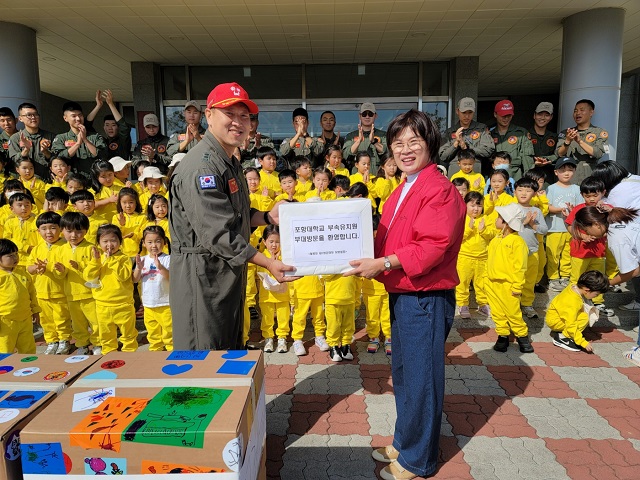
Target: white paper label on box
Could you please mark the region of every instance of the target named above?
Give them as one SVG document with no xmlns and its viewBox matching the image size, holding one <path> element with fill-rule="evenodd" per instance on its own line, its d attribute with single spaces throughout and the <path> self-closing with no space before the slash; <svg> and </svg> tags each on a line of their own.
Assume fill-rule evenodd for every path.
<svg viewBox="0 0 640 480">
<path fill-rule="evenodd" d="M 241 433 L 237 438 L 231 440 L 226 444 L 222 453 L 223 460 L 229 469 L 235 472 L 238 472 L 242 463 L 242 453 L 243 437 Z"/>
<path fill-rule="evenodd" d="M 78 363 L 86 360 L 90 358 L 88 355 L 74 355 L 66 358 L 65 361 L 67 363 Z"/>
<path fill-rule="evenodd" d="M 107 387 L 74 394 L 74 397 L 72 407 L 72 412 L 75 412 L 87 410 L 91 410 L 103 403 L 108 397 L 115 397 L 115 387 Z"/>
<path fill-rule="evenodd" d="M 20 412 L 18 409 L 3 409 L 1 410 L 0 411 L 0 423 L 4 423 L 8 422 L 12 420 L 18 416 Z"/>
</svg>

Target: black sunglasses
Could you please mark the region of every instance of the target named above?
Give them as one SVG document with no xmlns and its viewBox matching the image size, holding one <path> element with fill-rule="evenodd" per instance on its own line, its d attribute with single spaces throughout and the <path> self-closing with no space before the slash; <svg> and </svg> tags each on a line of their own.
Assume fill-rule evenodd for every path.
<svg viewBox="0 0 640 480">
<path fill-rule="evenodd" d="M 361 113 L 362 118 L 363 117 L 374 117 L 375 115 L 376 114 L 370 111 L 365 111 Z"/>
</svg>

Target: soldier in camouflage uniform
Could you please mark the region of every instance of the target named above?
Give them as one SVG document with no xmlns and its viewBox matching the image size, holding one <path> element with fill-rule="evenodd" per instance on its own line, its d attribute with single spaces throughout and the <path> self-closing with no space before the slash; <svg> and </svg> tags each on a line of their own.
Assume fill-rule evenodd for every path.
<svg viewBox="0 0 640 480">
<path fill-rule="evenodd" d="M 524 128 L 510 124 L 514 113 L 513 103 L 508 100 L 502 100 L 495 105 L 494 112 L 494 116 L 496 119 L 497 125 L 490 130 L 495 146 L 496 152 L 508 152 L 512 159 L 509 170 L 510 176 L 516 181 L 522 177 L 523 173 L 534 167 L 534 152 L 528 131 Z"/>
<path fill-rule="evenodd" d="M 147 137 L 141 140 L 139 140 L 134 151 L 134 155 L 141 158 L 146 157 L 151 164 L 158 167 L 165 174 L 172 159 L 167 153 L 167 147 L 169 138 L 161 133 L 159 127 L 159 118 L 154 114 L 146 114 L 143 119 L 143 124 Z"/>
<path fill-rule="evenodd" d="M 550 185 L 557 181 L 554 171 L 554 164 L 558 157 L 555 152 L 558 140 L 558 134 L 547 129 L 547 126 L 553 118 L 553 104 L 549 102 L 541 102 L 536 108 L 533 116 L 534 120 L 534 125 L 529 131 L 534 150 L 534 163 L 536 167 L 542 167 L 546 175 L 546 183 Z"/>
<path fill-rule="evenodd" d="M 55 134 L 39 128 L 40 120 L 40 116 L 35 105 L 28 103 L 24 103 L 19 106 L 18 110 L 20 121 L 25 125 L 24 129 L 13 134 L 10 139 L 9 149 L 9 153 L 13 162 L 17 162 L 23 158 L 28 158 L 32 160 L 36 174 L 47 183 L 51 178 L 51 173 L 49 167 L 49 162 L 52 156 L 51 147 Z"/>
<path fill-rule="evenodd" d="M 201 106 L 195 101 L 191 100 L 185 104 L 184 112 L 184 116 L 187 126 L 185 133 L 174 133 L 170 138 L 167 145 L 167 149 L 166 153 L 171 157 L 177 153 L 186 153 L 198 143 L 206 130 L 200 124 L 202 116 Z"/>
<path fill-rule="evenodd" d="M 257 131 L 259 124 L 259 114 L 250 114 L 251 129 L 249 135 L 240 148 L 241 157 L 241 161 L 243 168 L 252 167 L 256 167 L 256 158 L 258 149 L 263 146 L 275 149 L 273 142 L 270 137 L 263 135 Z"/>
</svg>

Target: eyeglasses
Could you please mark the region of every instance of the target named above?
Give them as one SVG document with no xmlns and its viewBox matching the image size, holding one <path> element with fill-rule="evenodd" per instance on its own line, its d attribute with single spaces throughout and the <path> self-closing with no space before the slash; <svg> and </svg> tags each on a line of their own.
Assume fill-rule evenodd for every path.
<svg viewBox="0 0 640 480">
<path fill-rule="evenodd" d="M 376 114 L 370 111 L 364 111 L 366 112 L 362 112 L 361 115 L 363 117 L 374 117 L 375 115 Z"/>
<path fill-rule="evenodd" d="M 40 117 L 39 113 L 32 113 L 28 114 L 24 114 L 19 116 L 27 118 L 32 119 Z"/>
<path fill-rule="evenodd" d="M 391 150 L 395 153 L 399 153 L 404 151 L 405 147 L 414 152 L 418 151 L 424 148 L 423 141 L 418 139 L 414 139 L 405 144 L 406 143 L 396 142 L 392 143 Z"/>
<path fill-rule="evenodd" d="M 249 116 L 250 120 L 258 120 L 258 115 L 256 114 L 250 114 Z"/>
</svg>

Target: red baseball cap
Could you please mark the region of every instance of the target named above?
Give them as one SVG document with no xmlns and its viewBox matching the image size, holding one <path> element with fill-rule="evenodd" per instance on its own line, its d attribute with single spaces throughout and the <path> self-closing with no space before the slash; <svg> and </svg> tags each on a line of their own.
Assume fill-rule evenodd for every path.
<svg viewBox="0 0 640 480">
<path fill-rule="evenodd" d="M 508 100 L 503 100 L 498 102 L 495 106 L 494 111 L 497 115 L 501 116 L 512 115 L 514 114 L 514 108 L 512 102 Z"/>
<path fill-rule="evenodd" d="M 242 103 L 248 107 L 250 114 L 255 114 L 259 113 L 259 108 L 254 102 L 250 100 L 247 92 L 238 84 L 234 82 L 235 83 L 226 83 L 217 85 L 210 93 L 207 98 L 207 108 L 225 108 L 238 103 Z"/>
</svg>

